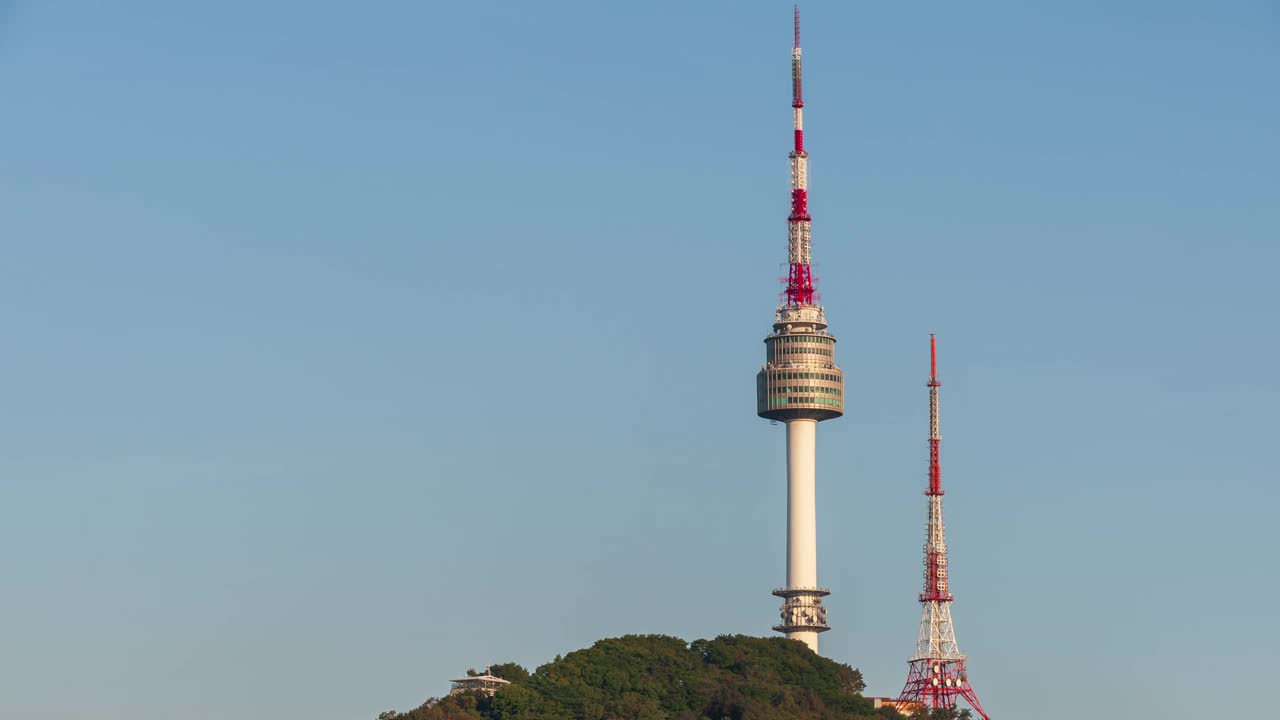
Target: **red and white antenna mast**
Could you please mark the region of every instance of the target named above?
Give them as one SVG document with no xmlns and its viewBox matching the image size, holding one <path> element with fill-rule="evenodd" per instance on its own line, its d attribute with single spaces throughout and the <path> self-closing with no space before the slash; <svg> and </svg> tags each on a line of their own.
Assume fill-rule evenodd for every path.
<svg viewBox="0 0 1280 720">
<path fill-rule="evenodd" d="M 787 306 L 813 305 L 815 291 L 811 271 L 811 218 L 808 211 L 807 187 L 808 183 L 808 153 L 804 150 L 803 128 L 802 64 L 800 42 L 800 17 L 797 5 L 794 11 L 794 42 L 792 56 L 792 102 L 794 122 L 794 146 L 789 155 L 791 162 L 791 210 L 788 217 L 789 237 L 789 269 L 785 293 Z"/>
<path fill-rule="evenodd" d="M 960 652 L 955 638 L 950 609 L 953 597 L 949 590 L 947 551 L 943 519 L 942 500 L 943 494 L 940 466 L 939 397 L 940 383 L 937 372 L 936 337 L 930 336 L 931 357 L 929 387 L 930 426 L 928 487 L 924 493 L 928 498 L 927 538 L 924 547 L 924 588 L 919 597 L 923 610 L 916 651 L 909 662 L 909 677 L 898 700 L 899 706 L 921 705 L 927 709 L 954 707 L 958 698 L 964 698 L 984 720 L 989 720 L 969 681 L 966 666 L 967 657 Z"/>
</svg>

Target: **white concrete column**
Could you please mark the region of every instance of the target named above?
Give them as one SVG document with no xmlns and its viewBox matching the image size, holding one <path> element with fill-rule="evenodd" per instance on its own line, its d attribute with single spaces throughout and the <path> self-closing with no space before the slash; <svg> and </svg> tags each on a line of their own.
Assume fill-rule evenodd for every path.
<svg viewBox="0 0 1280 720">
<path fill-rule="evenodd" d="M 787 588 L 817 588 L 816 495 L 816 420 L 799 419 L 787 422 L 788 519 L 787 564 Z M 818 632 L 789 632 L 789 638 L 801 640 L 818 652 Z"/>
<path fill-rule="evenodd" d="M 787 421 L 788 522 L 787 586 L 791 588 L 808 588 L 817 586 L 816 529 L 816 431 L 817 421 L 809 419 Z"/>
</svg>

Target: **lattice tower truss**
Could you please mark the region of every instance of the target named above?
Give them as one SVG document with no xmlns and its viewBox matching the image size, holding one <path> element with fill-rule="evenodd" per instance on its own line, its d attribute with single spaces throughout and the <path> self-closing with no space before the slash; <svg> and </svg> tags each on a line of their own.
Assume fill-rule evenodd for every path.
<svg viewBox="0 0 1280 720">
<path fill-rule="evenodd" d="M 961 697 L 985 720 L 990 719 L 982 707 L 970 682 L 966 665 L 968 657 L 960 652 L 955 636 L 951 613 L 952 595 L 949 590 L 948 559 L 942 504 L 943 492 L 940 467 L 939 393 L 940 383 L 937 373 L 936 337 L 930 336 L 929 414 L 930 418 L 928 487 L 925 492 L 928 499 L 926 539 L 924 547 L 924 587 L 918 598 L 922 605 L 922 615 L 915 653 L 910 657 L 908 678 L 899 699 L 899 703 L 916 703 L 928 708 L 954 707 Z"/>
</svg>

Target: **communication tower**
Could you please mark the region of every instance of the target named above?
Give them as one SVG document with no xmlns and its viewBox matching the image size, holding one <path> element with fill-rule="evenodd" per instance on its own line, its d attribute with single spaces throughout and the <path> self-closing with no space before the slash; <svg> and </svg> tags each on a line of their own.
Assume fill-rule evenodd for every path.
<svg viewBox="0 0 1280 720">
<path fill-rule="evenodd" d="M 939 382 L 937 372 L 936 337 L 930 336 L 931 362 L 929 389 L 930 426 L 929 447 L 928 508 L 926 541 L 924 548 L 924 587 L 919 596 L 923 611 L 915 654 L 910 658 L 908 680 L 898 700 L 900 706 L 905 703 L 918 703 L 927 709 L 953 707 L 959 698 L 965 699 L 984 720 L 990 719 L 982 707 L 970 682 L 966 665 L 967 657 L 959 651 L 954 632 L 950 609 L 953 597 L 949 590 L 948 555 L 943 522 L 942 498 L 944 494 L 942 487 L 939 452 Z"/>
<path fill-rule="evenodd" d="M 818 634 L 829 629 L 826 610 L 821 599 L 831 591 L 818 585 L 816 527 L 816 423 L 841 416 L 844 410 L 844 374 L 834 362 L 835 339 L 828 331 L 823 307 L 815 304 L 815 289 L 811 269 L 811 219 L 808 209 L 808 154 L 804 147 L 800 21 L 798 7 L 794 16 L 794 43 L 792 53 L 793 150 L 789 153 L 791 189 L 788 235 L 789 264 L 783 304 L 776 309 L 772 333 L 765 338 L 766 360 L 757 377 L 757 408 L 759 416 L 786 424 L 787 451 L 788 523 L 786 586 L 772 592 L 783 599 L 780 623 L 773 628 L 818 650 Z"/>
</svg>

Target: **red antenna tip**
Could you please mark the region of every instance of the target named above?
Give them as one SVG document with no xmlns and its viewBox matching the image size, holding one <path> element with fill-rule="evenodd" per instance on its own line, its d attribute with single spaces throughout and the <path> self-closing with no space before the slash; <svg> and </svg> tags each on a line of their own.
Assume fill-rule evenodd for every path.
<svg viewBox="0 0 1280 720">
<path fill-rule="evenodd" d="M 799 13 L 798 4 L 794 6 L 794 48 L 800 48 L 800 13 Z"/>
<path fill-rule="evenodd" d="M 931 355 L 931 371 L 930 380 L 937 380 L 937 366 L 936 339 L 935 335 L 931 333 L 930 335 Z"/>
</svg>

